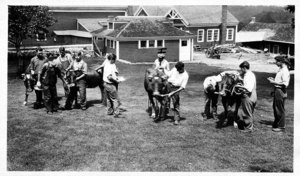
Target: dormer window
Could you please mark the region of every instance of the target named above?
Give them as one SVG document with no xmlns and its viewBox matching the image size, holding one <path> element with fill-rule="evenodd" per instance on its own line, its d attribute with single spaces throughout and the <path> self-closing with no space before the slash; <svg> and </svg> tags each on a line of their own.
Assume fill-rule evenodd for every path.
<svg viewBox="0 0 300 176">
<path fill-rule="evenodd" d="M 178 13 L 173 9 L 174 10 L 171 10 L 167 16 L 168 18 L 173 19 L 182 19 Z"/>
<path fill-rule="evenodd" d="M 109 22 L 108 25 L 108 29 L 114 29 L 114 23 L 113 22 Z"/>
</svg>

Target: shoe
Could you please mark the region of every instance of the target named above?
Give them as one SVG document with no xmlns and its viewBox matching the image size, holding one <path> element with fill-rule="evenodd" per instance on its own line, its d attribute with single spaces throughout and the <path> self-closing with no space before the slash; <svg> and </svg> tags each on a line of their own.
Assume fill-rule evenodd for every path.
<svg viewBox="0 0 300 176">
<path fill-rule="evenodd" d="M 84 111 L 88 108 L 85 107 L 80 108 Z"/>
<path fill-rule="evenodd" d="M 179 125 L 179 121 L 177 120 L 175 120 L 174 123 L 174 125 Z"/>
<path fill-rule="evenodd" d="M 272 131 L 277 132 L 284 132 L 284 128 L 272 128 Z"/>
</svg>

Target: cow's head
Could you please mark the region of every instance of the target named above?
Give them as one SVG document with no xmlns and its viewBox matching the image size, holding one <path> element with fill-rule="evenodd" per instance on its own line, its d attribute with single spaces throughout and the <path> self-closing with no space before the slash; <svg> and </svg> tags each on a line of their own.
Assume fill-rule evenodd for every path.
<svg viewBox="0 0 300 176">
<path fill-rule="evenodd" d="M 235 92 L 235 87 L 238 83 L 240 85 L 242 84 L 242 80 L 240 79 L 238 75 L 234 74 L 230 74 L 226 73 L 222 78 L 222 80 L 220 84 L 221 84 L 221 89 L 219 93 L 222 96 L 232 95 L 237 92 Z"/>
<path fill-rule="evenodd" d="M 162 72 L 158 70 L 152 69 L 148 69 L 147 72 L 147 77 L 146 77 L 148 84 L 149 88 L 153 91 L 153 96 L 159 96 L 166 93 L 166 84 L 167 76 Z"/>
<path fill-rule="evenodd" d="M 22 78 L 24 82 L 24 86 L 26 87 L 26 91 L 28 92 L 32 92 L 34 90 L 35 80 L 31 75 L 32 74 L 27 74 L 23 73 L 21 76 L 21 78 Z"/>
</svg>

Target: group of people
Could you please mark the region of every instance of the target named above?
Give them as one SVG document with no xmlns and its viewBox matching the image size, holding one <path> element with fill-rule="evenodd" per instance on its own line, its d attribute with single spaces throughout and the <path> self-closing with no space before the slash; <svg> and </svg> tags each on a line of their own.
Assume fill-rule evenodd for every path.
<svg viewBox="0 0 300 176">
<path fill-rule="evenodd" d="M 59 56 L 49 55 L 48 58 L 43 55 L 43 50 L 38 48 L 35 57 L 31 59 L 30 66 L 30 72 L 33 78 L 37 80 L 37 85 L 35 90 L 36 94 L 36 101 L 33 108 L 46 107 L 47 112 L 55 112 L 60 108 L 57 99 L 56 81 L 58 76 L 62 80 L 65 92 L 67 96 L 66 102 L 63 109 L 71 109 L 74 101 L 77 99 L 77 91 L 80 95 L 80 108 L 86 111 L 86 85 L 85 76 L 87 72 L 87 65 L 84 61 L 82 51 L 72 56 L 66 52 L 64 47 L 59 47 Z M 211 117 L 217 119 L 217 110 L 218 94 L 220 90 L 219 84 L 226 73 L 234 74 L 242 80 L 243 84 L 238 87 L 244 91 L 240 96 L 240 105 L 238 110 L 237 119 L 235 122 L 240 129 L 246 132 L 251 132 L 253 129 L 253 115 L 257 100 L 256 85 L 256 76 L 250 69 L 250 65 L 246 60 L 239 65 L 240 71 L 226 71 L 216 76 L 208 76 L 203 82 L 205 98 L 205 104 L 203 116 L 205 118 Z M 167 75 L 167 87 L 169 91 L 168 98 L 172 100 L 174 109 L 174 125 L 178 125 L 180 121 L 180 92 L 185 89 L 189 78 L 188 72 L 184 69 L 184 64 L 180 61 L 176 63 L 174 68 L 170 70 L 169 62 L 165 58 L 165 54 L 160 50 L 157 58 L 154 62 L 153 67 Z M 285 128 L 285 101 L 287 97 L 286 88 L 289 86 L 290 74 L 288 69 L 289 63 L 288 57 L 282 56 L 275 57 L 276 65 L 280 68 L 275 78 L 268 78 L 269 82 L 274 85 L 273 100 L 273 108 L 275 120 L 272 127 L 274 132 L 282 132 Z M 108 101 L 108 109 L 107 114 L 116 117 L 120 115 L 119 109 L 121 102 L 118 93 L 118 85 L 121 81 L 118 76 L 119 72 L 115 64 L 116 58 L 116 54 L 107 54 L 104 62 L 94 70 L 102 73 L 103 77 L 105 93 Z M 68 85 L 65 79 L 66 72 L 70 70 L 74 70 L 76 77 L 76 84 L 72 86 Z"/>
<path fill-rule="evenodd" d="M 210 115 L 213 119 L 217 119 L 217 107 L 218 99 L 221 83 L 223 76 L 227 73 L 231 74 L 235 74 L 244 84 L 235 86 L 243 90 L 239 98 L 240 106 L 239 104 L 237 116 L 234 123 L 236 128 L 237 127 L 244 132 L 253 132 L 253 121 L 254 117 L 253 115 L 257 100 L 256 83 L 256 77 L 254 73 L 250 70 L 250 65 L 246 60 L 239 65 L 240 69 L 239 71 L 226 71 L 216 76 L 210 76 L 205 79 L 203 83 L 204 88 L 205 100 L 205 104 L 203 116 L 204 118 L 208 118 Z M 271 77 L 267 78 L 274 87 L 274 91 L 272 92 L 273 100 L 273 110 L 275 119 L 272 126 L 272 131 L 277 132 L 284 132 L 285 128 L 285 118 L 286 114 L 285 107 L 285 102 L 287 95 L 286 88 L 288 87 L 290 79 L 290 74 L 288 68 L 290 64 L 289 59 L 285 56 L 280 55 L 275 57 L 276 64 L 279 68 L 279 70 L 274 78 Z"/>
</svg>

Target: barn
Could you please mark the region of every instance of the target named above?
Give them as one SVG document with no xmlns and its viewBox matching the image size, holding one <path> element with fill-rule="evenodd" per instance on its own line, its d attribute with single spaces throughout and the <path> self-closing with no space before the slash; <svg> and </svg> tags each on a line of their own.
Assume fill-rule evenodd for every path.
<svg viewBox="0 0 300 176">
<path fill-rule="evenodd" d="M 284 54 L 290 56 L 294 56 L 294 37 L 295 35 L 294 30 L 290 24 L 270 23 L 266 23 L 256 22 L 254 17 L 253 20 L 240 31 L 238 32 L 237 37 L 237 43 L 241 43 L 243 45 L 251 48 L 263 50 L 266 48 L 270 53 L 277 54 Z"/>
<path fill-rule="evenodd" d="M 108 27 L 96 34 L 94 36 L 103 41 L 103 45 L 99 45 L 100 50 L 105 50 L 107 52 L 115 53 L 119 59 L 125 60 L 131 62 L 153 62 L 157 56 L 157 49 L 162 48 L 167 48 L 166 53 L 166 59 L 169 61 L 190 61 L 193 57 L 193 39 L 194 35 L 173 26 L 173 23 L 165 17 L 154 17 L 132 16 L 119 16 L 112 19 L 108 22 Z"/>
</svg>

